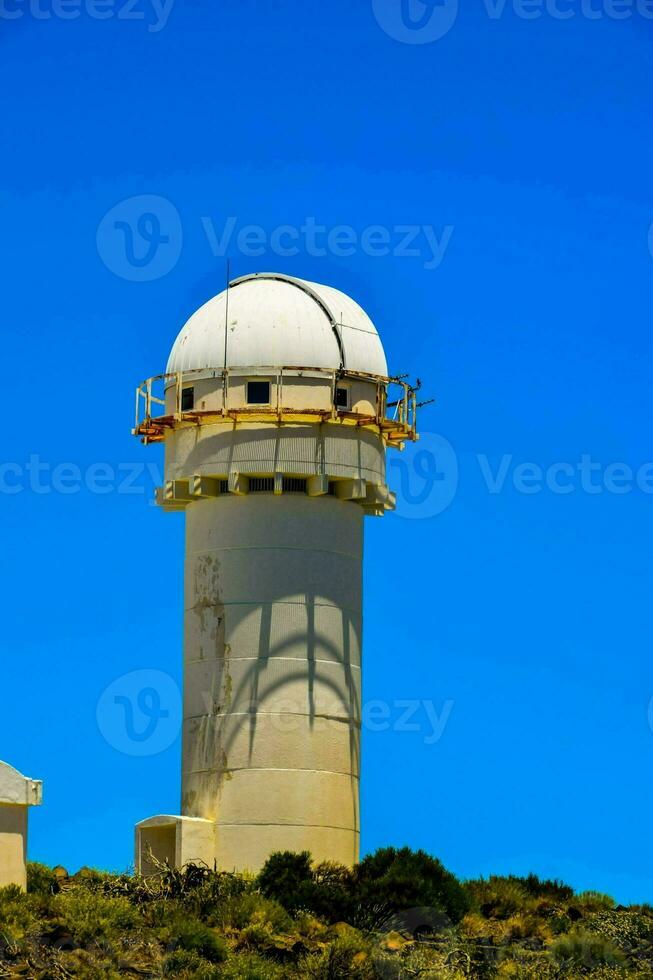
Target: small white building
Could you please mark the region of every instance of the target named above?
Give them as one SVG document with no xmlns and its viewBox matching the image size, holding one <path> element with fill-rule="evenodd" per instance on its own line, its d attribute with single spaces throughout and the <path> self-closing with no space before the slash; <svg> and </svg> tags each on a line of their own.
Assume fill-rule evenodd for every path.
<svg viewBox="0 0 653 980">
<path fill-rule="evenodd" d="M 27 835 L 28 825 L 28 807 L 42 804 L 42 782 L 25 777 L 15 769 L 4 762 L 0 762 L 0 887 L 14 884 L 26 890 Z"/>
</svg>

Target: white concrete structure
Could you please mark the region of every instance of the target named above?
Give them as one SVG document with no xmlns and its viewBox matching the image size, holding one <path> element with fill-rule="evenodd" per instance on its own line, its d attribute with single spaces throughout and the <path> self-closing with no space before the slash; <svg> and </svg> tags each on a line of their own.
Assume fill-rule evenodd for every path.
<svg viewBox="0 0 653 980">
<path fill-rule="evenodd" d="M 157 871 L 151 856 L 163 863 L 167 862 L 172 867 L 182 867 L 188 863 L 205 864 L 212 868 L 215 857 L 215 822 L 204 819 L 169 815 L 160 815 L 143 821 L 135 826 L 135 864 L 141 873 L 146 875 Z"/>
<path fill-rule="evenodd" d="M 28 827 L 28 807 L 40 805 L 42 801 L 42 783 L 24 776 L 4 762 L 0 762 L 0 888 L 13 883 L 26 890 L 27 835 Z"/>
<path fill-rule="evenodd" d="M 314 858 L 352 864 L 358 860 L 361 681 L 363 517 L 382 514 L 394 504 L 385 482 L 385 449 L 415 438 L 415 389 L 387 375 L 385 355 L 375 326 L 355 301 L 332 288 L 270 273 L 240 278 L 191 317 L 174 344 L 166 374 L 143 383 L 138 392 L 136 433 L 146 442 L 164 441 L 166 483 L 157 496 L 164 509 L 186 511 L 186 534 L 182 815 L 214 825 L 213 855 L 220 868 L 257 869 L 273 850 L 310 850 Z M 164 845 L 149 837 L 153 853 L 180 860 L 168 823 Z M 142 833 L 152 822 L 137 827 L 136 866 L 144 870 Z M 391 386 L 398 398 L 387 403 Z"/>
</svg>

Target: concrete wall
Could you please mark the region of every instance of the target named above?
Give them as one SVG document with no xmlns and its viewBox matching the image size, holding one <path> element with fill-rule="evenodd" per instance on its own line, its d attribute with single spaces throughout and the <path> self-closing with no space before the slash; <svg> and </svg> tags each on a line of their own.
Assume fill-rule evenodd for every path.
<svg viewBox="0 0 653 980">
<path fill-rule="evenodd" d="M 0 803 L 0 888 L 13 883 L 24 889 L 26 885 L 27 827 L 27 817 L 28 809 L 26 805 Z"/>
<path fill-rule="evenodd" d="M 361 691 L 361 569 L 363 538 L 363 511 L 353 504 L 330 497 L 253 494 L 245 497 L 227 496 L 193 502 L 186 509 L 185 626 L 184 654 L 185 666 L 182 814 L 216 821 L 216 860 L 223 869 L 257 869 L 274 849 L 310 850 L 316 860 L 335 860 L 350 865 L 357 860 L 359 845 L 359 738 Z"/>
<path fill-rule="evenodd" d="M 245 423 L 237 426 L 218 424 L 189 425 L 175 428 L 167 434 L 165 444 L 166 480 L 190 478 L 194 474 L 211 476 L 226 475 L 232 471 L 248 474 L 273 474 L 277 472 L 306 477 L 325 474 L 331 479 L 343 478 L 363 479 L 375 485 L 385 485 L 385 451 L 379 436 L 371 431 L 334 424 L 285 424 L 277 426 L 269 424 Z"/>
</svg>

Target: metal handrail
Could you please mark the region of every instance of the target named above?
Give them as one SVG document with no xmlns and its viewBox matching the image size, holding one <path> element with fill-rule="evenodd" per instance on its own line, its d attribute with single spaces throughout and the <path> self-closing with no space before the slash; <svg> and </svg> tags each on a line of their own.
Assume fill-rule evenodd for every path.
<svg viewBox="0 0 653 980">
<path fill-rule="evenodd" d="M 280 420 L 285 415 L 331 415 L 332 419 L 345 418 L 355 420 L 359 413 L 343 411 L 335 403 L 335 391 L 339 380 L 360 380 L 374 382 L 377 388 L 375 417 L 359 416 L 366 424 L 378 424 L 383 430 L 392 428 L 399 439 L 417 439 L 417 412 L 416 393 L 419 387 L 409 383 L 402 377 L 387 377 L 364 372 L 297 366 L 270 367 L 269 373 L 275 377 L 277 388 L 277 407 L 229 408 L 227 404 L 228 377 L 242 376 L 248 369 L 199 368 L 176 372 L 170 372 L 150 377 L 139 384 L 136 390 L 135 423 L 134 434 L 146 436 L 159 425 L 185 420 L 197 422 L 202 416 L 226 416 L 254 414 L 264 416 L 269 415 Z M 331 407 L 326 410 L 283 409 L 282 396 L 284 374 L 299 372 L 322 374 L 331 379 Z M 192 377 L 202 374 L 223 382 L 223 410 L 181 412 L 181 396 L 183 387 Z M 153 385 L 161 383 L 165 389 L 171 387 L 165 382 L 175 382 L 175 414 L 155 413 L 154 406 L 166 406 L 166 399 L 153 394 Z M 398 398 L 388 402 L 387 393 L 389 386 L 398 386 Z M 385 414 L 390 407 L 395 409 L 392 418 Z M 266 372 L 267 367 L 256 367 L 257 373 Z"/>
</svg>

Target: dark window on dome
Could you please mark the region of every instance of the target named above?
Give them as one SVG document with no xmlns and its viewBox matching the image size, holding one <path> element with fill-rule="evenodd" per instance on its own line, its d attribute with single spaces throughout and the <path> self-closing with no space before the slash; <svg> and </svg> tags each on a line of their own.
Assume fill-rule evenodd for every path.
<svg viewBox="0 0 653 980">
<path fill-rule="evenodd" d="M 335 392 L 335 406 L 345 410 L 349 409 L 349 388 L 345 387 L 336 387 Z"/>
<path fill-rule="evenodd" d="M 181 398 L 181 411 L 184 412 L 192 411 L 194 407 L 194 387 L 187 387 L 182 389 Z"/>
<path fill-rule="evenodd" d="M 270 405 L 270 381 L 247 381 L 247 403 L 250 405 Z"/>
</svg>

